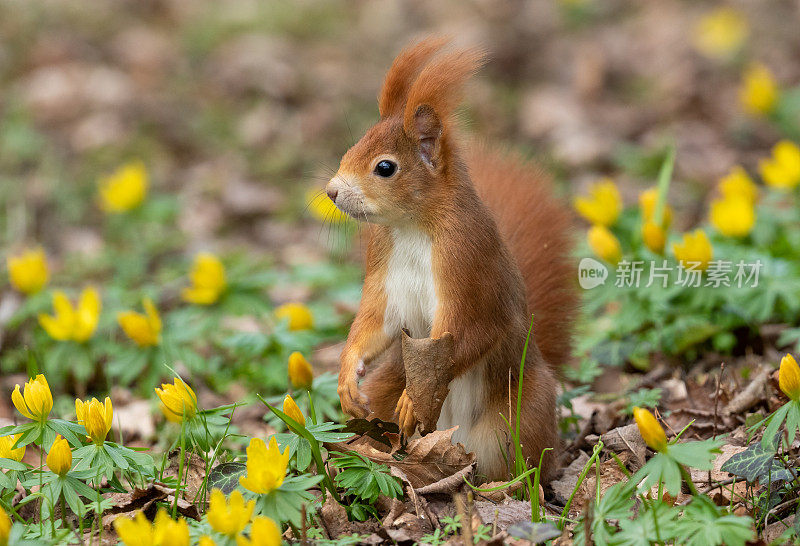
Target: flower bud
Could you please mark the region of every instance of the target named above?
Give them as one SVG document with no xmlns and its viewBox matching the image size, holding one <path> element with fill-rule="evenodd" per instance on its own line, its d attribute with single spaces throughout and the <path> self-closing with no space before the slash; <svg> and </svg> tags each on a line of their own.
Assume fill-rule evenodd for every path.
<svg viewBox="0 0 800 546">
<path fill-rule="evenodd" d="M 643 408 L 635 407 L 633 411 L 634 417 L 641 436 L 647 445 L 652 449 L 659 452 L 665 451 L 667 446 L 667 441 L 665 432 L 652 413 Z"/>
<path fill-rule="evenodd" d="M 794 358 L 791 354 L 786 354 L 781 361 L 779 373 L 779 388 L 792 400 L 797 401 L 800 397 L 800 368 Z"/>
</svg>

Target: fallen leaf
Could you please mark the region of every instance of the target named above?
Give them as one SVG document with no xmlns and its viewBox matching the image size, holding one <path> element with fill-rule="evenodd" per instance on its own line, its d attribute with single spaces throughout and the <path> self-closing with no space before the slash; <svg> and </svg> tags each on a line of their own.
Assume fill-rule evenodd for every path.
<svg viewBox="0 0 800 546">
<path fill-rule="evenodd" d="M 406 391 L 413 404 L 413 412 L 419 423 L 422 435 L 435 431 L 442 407 L 449 391 L 448 386 L 453 377 L 452 358 L 454 348 L 452 335 L 448 332 L 437 339 L 429 338 L 419 339 L 411 338 L 404 329 L 402 336 L 402 355 L 406 376 Z"/>
<path fill-rule="evenodd" d="M 342 452 L 353 451 L 366 458 L 402 472 L 401 478 L 416 490 L 437 483 L 454 476 L 466 476 L 475 466 L 475 453 L 467 453 L 462 444 L 452 444 L 452 436 L 457 427 L 443 431 L 435 431 L 423 437 L 412 439 L 405 447 L 405 451 L 397 448 L 390 451 L 382 451 L 373 444 L 364 442 L 342 443 L 325 443 L 326 447 L 331 451 L 338 451 Z"/>
</svg>

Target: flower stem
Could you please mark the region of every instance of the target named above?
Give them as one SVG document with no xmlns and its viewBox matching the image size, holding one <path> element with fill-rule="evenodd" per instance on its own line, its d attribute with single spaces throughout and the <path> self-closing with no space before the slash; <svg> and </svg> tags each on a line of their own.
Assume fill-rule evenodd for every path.
<svg viewBox="0 0 800 546">
<path fill-rule="evenodd" d="M 691 478 L 689 473 L 683 465 L 679 464 L 680 473 L 684 481 L 687 485 L 690 491 L 693 496 L 698 496 L 699 494 L 697 489 Z"/>
<path fill-rule="evenodd" d="M 180 489 L 181 491 L 181 483 L 183 479 L 183 471 L 185 455 L 185 420 L 181 420 L 180 451 L 180 457 L 177 477 L 178 481 L 175 492 L 172 517 L 177 518 L 177 508 Z"/>
</svg>

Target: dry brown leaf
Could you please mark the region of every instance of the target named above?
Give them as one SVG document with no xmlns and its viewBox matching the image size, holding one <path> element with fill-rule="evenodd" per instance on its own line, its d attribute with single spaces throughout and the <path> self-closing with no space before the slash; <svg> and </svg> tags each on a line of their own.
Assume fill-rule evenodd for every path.
<svg viewBox="0 0 800 546">
<path fill-rule="evenodd" d="M 396 449 L 389 451 L 381 451 L 371 444 L 355 442 L 350 444 L 334 443 L 326 444 L 327 449 L 335 451 L 353 451 L 366 458 L 379 463 L 388 465 L 392 471 L 399 470 L 398 476 L 416 490 L 440 482 L 443 488 L 446 478 L 466 476 L 475 466 L 475 453 L 467 453 L 462 444 L 452 444 L 452 436 L 457 427 L 443 431 L 436 431 L 420 438 L 414 438 L 406 445 L 405 456 L 399 459 L 394 458 L 401 453 Z"/>
<path fill-rule="evenodd" d="M 414 414 L 419 422 L 421 434 L 426 434 L 435 431 L 441 409 L 449 391 L 448 385 L 452 379 L 452 357 L 454 349 L 453 338 L 449 332 L 436 339 L 430 338 L 414 339 L 403 330 L 402 339 L 402 354 L 406 377 L 406 391 L 413 404 Z"/>
</svg>

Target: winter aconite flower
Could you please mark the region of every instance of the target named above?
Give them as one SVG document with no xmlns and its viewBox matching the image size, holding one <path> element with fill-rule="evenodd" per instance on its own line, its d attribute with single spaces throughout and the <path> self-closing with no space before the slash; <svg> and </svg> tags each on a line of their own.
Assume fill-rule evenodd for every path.
<svg viewBox="0 0 800 546">
<path fill-rule="evenodd" d="M 49 469 L 54 473 L 62 477 L 66 475 L 72 467 L 72 451 L 67 441 L 59 435 L 58 435 L 52 445 L 46 459 L 46 463 Z"/>
<path fill-rule="evenodd" d="M 755 209 L 752 202 L 744 197 L 736 195 L 715 200 L 711 203 L 710 214 L 710 220 L 713 226 L 723 235 L 731 237 L 743 237 L 749 234 L 755 224 L 756 218 Z"/>
<path fill-rule="evenodd" d="M 288 319 L 288 327 L 290 331 L 305 330 L 313 328 L 313 316 L 308 307 L 300 303 L 289 303 L 279 306 L 275 311 L 276 318 L 280 320 Z"/>
<path fill-rule="evenodd" d="M 38 318 L 41 325 L 52 338 L 61 341 L 71 340 L 79 342 L 86 342 L 93 334 L 98 324 L 101 307 L 101 301 L 98 293 L 94 288 L 88 287 L 82 291 L 80 298 L 76 307 L 72 305 L 64 292 L 56 291 L 53 296 L 54 315 L 40 314 Z"/>
<path fill-rule="evenodd" d="M 44 375 L 40 374 L 34 378 L 25 383 L 22 394 L 20 392 L 20 385 L 17 384 L 12 394 L 12 402 L 19 412 L 24 416 L 30 419 L 41 422 L 46 421 L 53 406 L 53 401 L 52 394 L 47 381 Z"/>
<path fill-rule="evenodd" d="M 10 534 L 12 523 L 11 519 L 5 511 L 1 505 L 0 508 L 0 546 L 5 546 L 7 545 Z"/>
<path fill-rule="evenodd" d="M 226 288 L 227 284 L 224 266 L 218 257 L 210 253 L 204 252 L 196 255 L 190 275 L 192 286 L 184 289 L 182 293 L 183 299 L 188 302 L 203 305 L 209 305 L 216 303 Z"/>
<path fill-rule="evenodd" d="M 622 200 L 619 192 L 613 181 L 609 179 L 604 179 L 590 186 L 589 197 L 577 197 L 574 201 L 574 206 L 578 213 L 591 223 L 597 225 L 609 227 L 615 224 L 622 210 Z"/>
<path fill-rule="evenodd" d="M 772 187 L 783 190 L 790 190 L 796 187 L 800 184 L 800 147 L 788 140 L 782 140 L 773 147 L 772 153 L 772 157 L 768 159 L 762 159 L 759 164 L 760 173 L 765 183 Z"/>
<path fill-rule="evenodd" d="M 350 221 L 349 216 L 340 210 L 327 196 L 324 192 L 319 192 L 311 190 L 306 195 L 306 199 L 309 212 L 318 220 L 322 222 L 330 222 L 336 224 Z"/>
<path fill-rule="evenodd" d="M 272 436 L 269 443 L 269 447 L 259 438 L 252 438 L 247 449 L 246 475 L 239 478 L 240 484 L 247 489 L 258 494 L 267 494 L 281 486 L 284 480 L 289 459 L 291 454 L 288 447 L 281 453 L 278 446 L 276 438 Z"/>
<path fill-rule="evenodd" d="M 728 57 L 739 51 L 747 38 L 749 33 L 749 26 L 747 20 L 739 11 L 726 7 L 721 7 L 704 16 L 697 24 L 694 30 L 694 37 L 693 41 L 695 48 L 707 57 L 721 59 Z"/>
<path fill-rule="evenodd" d="M 278 546 L 282 543 L 280 530 L 273 520 L 267 517 L 260 516 L 255 518 L 251 526 L 250 533 L 250 538 L 248 539 L 241 535 L 237 537 L 236 542 L 237 546 Z"/>
<path fill-rule="evenodd" d="M 589 246 L 595 254 L 610 264 L 615 264 L 620 260 L 622 253 L 620 242 L 610 230 L 601 225 L 594 225 L 589 229 L 587 237 Z"/>
<path fill-rule="evenodd" d="M 125 333 L 128 337 L 141 347 L 148 347 L 158 345 L 160 341 L 160 335 L 162 327 L 162 322 L 153 301 L 147 297 L 143 299 L 144 314 L 133 311 L 120 312 L 117 316 L 118 322 Z"/>
<path fill-rule="evenodd" d="M 732 168 L 729 173 L 719 180 L 718 188 L 723 198 L 739 197 L 744 198 L 754 204 L 758 199 L 758 188 L 745 169 L 737 165 Z"/>
<path fill-rule="evenodd" d="M 664 253 L 663 252 L 666 240 L 666 230 L 652 220 L 647 220 L 642 227 L 642 237 L 645 244 L 650 250 L 658 254 Z"/>
<path fill-rule="evenodd" d="M 150 523 L 141 511 L 137 512 L 134 518 L 120 517 L 114 520 L 114 527 L 120 540 L 127 546 L 189 546 L 190 542 L 189 528 L 186 520 L 182 518 L 177 521 L 171 519 L 164 508 L 161 508 L 156 515 L 154 523 Z"/>
<path fill-rule="evenodd" d="M 26 451 L 26 445 L 18 448 L 12 449 L 17 440 L 21 437 L 21 433 L 16 435 L 0 436 L 0 458 L 10 459 L 19 462 L 21 462 Z"/>
<path fill-rule="evenodd" d="M 684 234 L 681 243 L 673 243 L 672 247 L 675 257 L 678 261 L 690 264 L 698 263 L 697 268 L 704 271 L 713 257 L 713 250 L 710 242 L 707 236 L 703 230 L 698 229 L 691 233 Z"/>
<path fill-rule="evenodd" d="M 288 416 L 301 425 L 305 426 L 306 422 L 304 417 L 301 411 L 298 406 L 294 400 L 288 393 L 285 397 L 283 404 L 283 412 Z"/>
<path fill-rule="evenodd" d="M 658 188 L 649 188 L 641 193 L 639 196 L 639 201 L 640 209 L 643 220 L 648 221 L 655 221 L 655 214 L 658 198 Z M 664 203 L 662 209 L 662 226 L 666 229 L 671 224 L 672 218 L 672 208 L 666 203 Z"/>
<path fill-rule="evenodd" d="M 800 400 L 800 368 L 794 358 L 791 354 L 786 354 L 781 360 L 779 372 L 779 386 L 782 392 L 787 395 L 790 399 L 795 401 Z"/>
<path fill-rule="evenodd" d="M 90 401 L 84 402 L 79 399 L 75 400 L 75 409 L 78 422 L 84 426 L 87 434 L 95 444 L 102 444 L 111 428 L 113 420 L 113 407 L 110 398 L 106 397 L 103 403 L 94 398 Z"/>
<path fill-rule="evenodd" d="M 646 409 L 635 407 L 633 411 L 634 417 L 641 436 L 647 445 L 652 449 L 659 452 L 663 452 L 667 446 L 667 441 L 664 429 L 660 425 L 655 417 Z"/>
<path fill-rule="evenodd" d="M 740 92 L 740 101 L 746 112 L 752 115 L 759 116 L 771 113 L 776 107 L 779 95 L 779 89 L 771 72 L 766 66 L 760 63 L 754 63 L 747 68 L 743 75 L 743 80 Z"/>
<path fill-rule="evenodd" d="M 204 535 L 200 537 L 198 542 L 198 546 L 216 546 L 216 541 L 215 543 L 214 539 L 207 535 Z"/>
<path fill-rule="evenodd" d="M 106 212 L 117 213 L 129 211 L 139 206 L 145 199 L 148 186 L 148 176 L 143 162 L 136 161 L 123 165 L 110 175 L 100 180 L 99 189 L 100 205 Z"/>
<path fill-rule="evenodd" d="M 225 496 L 220 489 L 214 489 L 211 493 L 209 507 L 207 513 L 208 522 L 215 531 L 230 537 L 234 537 L 241 532 L 250 521 L 255 507 L 255 501 L 251 500 L 245 503 L 242 493 L 236 488 L 230 495 L 229 501 L 226 501 Z"/>
<path fill-rule="evenodd" d="M 161 401 L 161 409 L 167 420 L 174 422 L 180 422 L 184 420 L 192 419 L 195 415 L 197 410 L 197 399 L 193 390 L 184 382 L 179 378 L 175 376 L 173 384 L 162 384 L 160 388 L 155 388 L 155 391 Z"/>
<path fill-rule="evenodd" d="M 44 252 L 40 247 L 36 249 L 28 250 L 14 256 L 8 256 L 7 260 L 7 264 L 9 279 L 13 287 L 24 294 L 31 295 L 37 293 L 44 287 L 48 280 L 49 272 L 47 261 Z"/>
<path fill-rule="evenodd" d="M 288 361 L 288 373 L 291 384 L 295 388 L 309 389 L 313 381 L 313 373 L 311 365 L 300 352 L 296 351 L 290 354 Z"/>
</svg>

